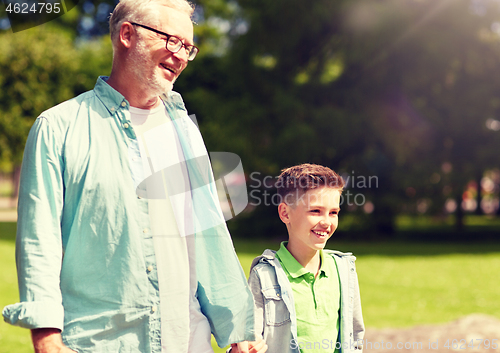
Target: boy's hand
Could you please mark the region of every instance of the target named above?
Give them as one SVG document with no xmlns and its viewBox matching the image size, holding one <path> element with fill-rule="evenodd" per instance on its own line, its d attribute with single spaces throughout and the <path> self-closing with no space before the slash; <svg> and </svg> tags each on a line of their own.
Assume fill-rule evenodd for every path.
<svg viewBox="0 0 500 353">
<path fill-rule="evenodd" d="M 234 353 L 264 353 L 266 352 L 268 347 L 267 346 L 264 340 L 259 338 L 255 341 L 245 341 L 233 344 L 231 344 L 231 348 L 232 348 L 231 352 Z"/>
</svg>

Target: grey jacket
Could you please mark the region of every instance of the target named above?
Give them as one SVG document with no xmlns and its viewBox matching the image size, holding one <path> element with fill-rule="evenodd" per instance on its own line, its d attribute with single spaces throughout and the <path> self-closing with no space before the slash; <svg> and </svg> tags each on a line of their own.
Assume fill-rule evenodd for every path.
<svg viewBox="0 0 500 353">
<path fill-rule="evenodd" d="M 263 254 L 253 260 L 250 271 L 249 284 L 254 297 L 255 305 L 255 329 L 256 335 L 262 335 L 268 346 L 267 353 L 300 353 L 297 342 L 297 321 L 291 286 L 286 274 L 275 255 L 275 251 L 267 249 Z M 341 317 L 340 327 L 341 353 L 362 352 L 362 342 L 364 335 L 364 325 L 362 315 L 358 282 L 355 266 L 355 257 L 350 253 L 343 253 L 338 251 L 324 250 L 325 254 L 332 256 L 336 262 L 339 274 L 341 287 Z M 325 345 L 329 349 L 332 345 L 329 340 Z"/>
</svg>

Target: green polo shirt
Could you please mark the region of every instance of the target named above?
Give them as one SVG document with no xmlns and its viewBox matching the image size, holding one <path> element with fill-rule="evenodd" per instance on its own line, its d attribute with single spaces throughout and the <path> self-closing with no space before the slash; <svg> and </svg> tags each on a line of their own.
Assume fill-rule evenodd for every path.
<svg viewBox="0 0 500 353">
<path fill-rule="evenodd" d="M 291 284 L 297 319 L 297 340 L 303 353 L 328 353 L 339 352 L 335 347 L 339 331 L 340 287 L 339 278 L 336 264 L 334 259 L 320 251 L 321 262 L 320 271 L 316 278 L 300 264 L 286 248 L 287 242 L 281 242 L 280 249 L 275 253 Z"/>
</svg>

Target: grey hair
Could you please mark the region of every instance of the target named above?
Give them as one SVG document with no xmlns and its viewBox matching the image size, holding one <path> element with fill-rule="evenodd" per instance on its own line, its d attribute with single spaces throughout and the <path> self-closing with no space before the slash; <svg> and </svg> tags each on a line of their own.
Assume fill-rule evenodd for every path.
<svg viewBox="0 0 500 353">
<path fill-rule="evenodd" d="M 194 5 L 186 0 L 121 0 L 117 5 L 110 17 L 109 23 L 111 39 L 114 47 L 117 42 L 121 26 L 125 21 L 133 21 L 143 23 L 151 23 L 156 19 L 154 16 L 154 12 L 150 10 L 151 5 L 157 4 L 172 8 L 185 13 L 191 18 L 194 11 Z"/>
</svg>

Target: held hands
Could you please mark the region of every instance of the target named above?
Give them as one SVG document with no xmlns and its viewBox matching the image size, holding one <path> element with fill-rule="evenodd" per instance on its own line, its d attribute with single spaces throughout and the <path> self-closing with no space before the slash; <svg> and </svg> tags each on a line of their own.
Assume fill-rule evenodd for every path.
<svg viewBox="0 0 500 353">
<path fill-rule="evenodd" d="M 255 341 L 245 341 L 231 344 L 231 353 L 264 353 L 266 352 L 268 347 L 263 339 L 259 338 Z"/>
</svg>

